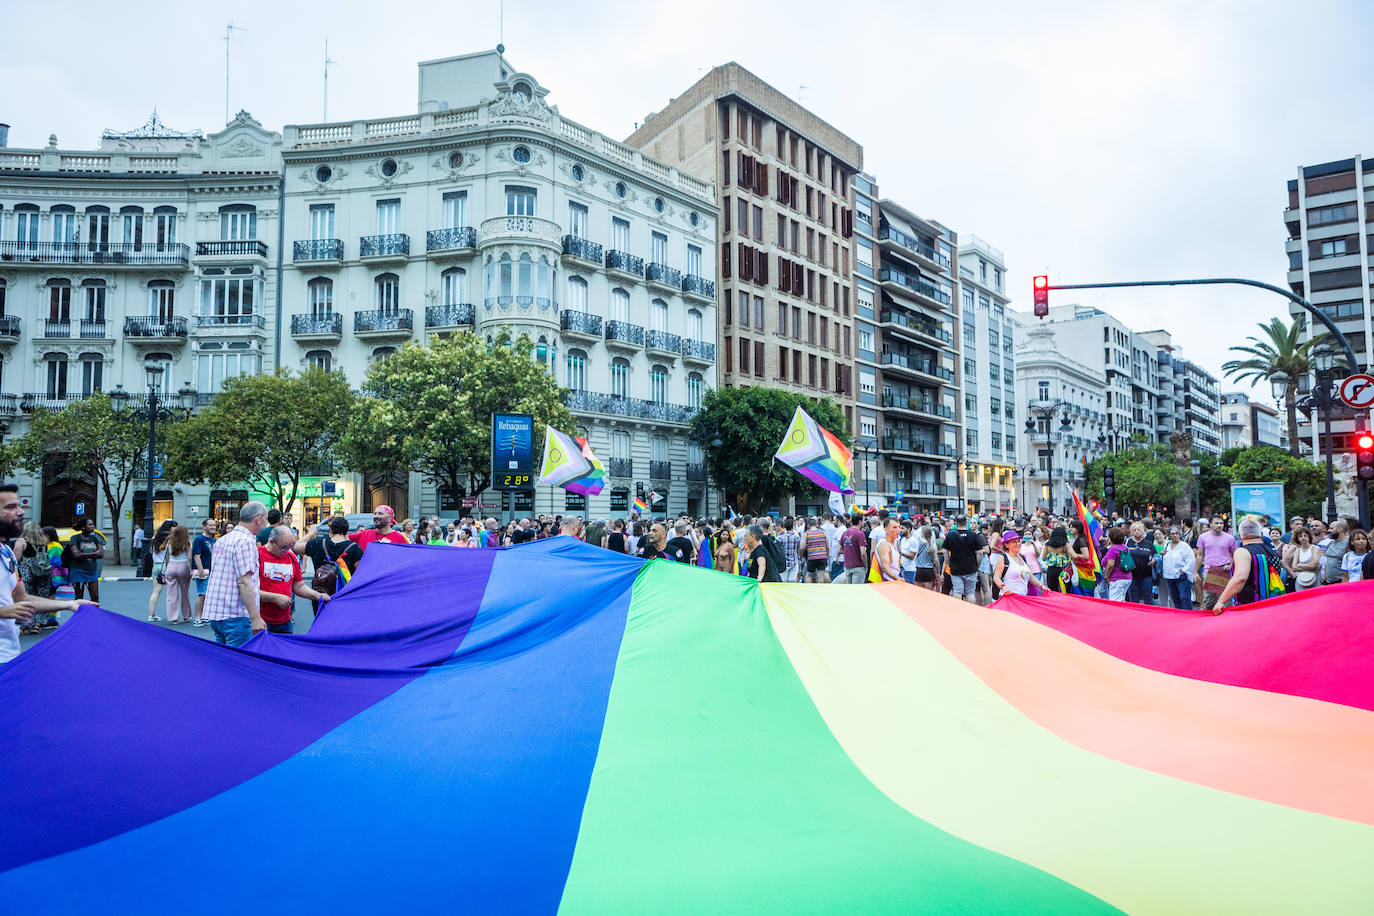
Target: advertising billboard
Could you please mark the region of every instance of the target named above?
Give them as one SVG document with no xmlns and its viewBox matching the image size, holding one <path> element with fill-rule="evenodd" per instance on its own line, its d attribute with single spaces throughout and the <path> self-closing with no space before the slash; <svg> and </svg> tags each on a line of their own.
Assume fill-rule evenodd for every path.
<svg viewBox="0 0 1374 916">
<path fill-rule="evenodd" d="M 491 487 L 496 490 L 534 490 L 533 418 L 529 414 L 494 413 L 491 420 L 491 450 L 492 460 Z"/>
<path fill-rule="evenodd" d="M 1237 521 L 1246 516 L 1259 516 L 1266 527 L 1285 527 L 1285 520 L 1283 484 L 1279 482 L 1246 482 L 1231 484 L 1232 518 Z"/>
</svg>

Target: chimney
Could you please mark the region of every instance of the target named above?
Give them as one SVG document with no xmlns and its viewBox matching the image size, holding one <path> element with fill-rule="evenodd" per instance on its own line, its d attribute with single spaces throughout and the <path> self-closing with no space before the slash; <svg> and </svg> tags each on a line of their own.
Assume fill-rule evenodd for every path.
<svg viewBox="0 0 1374 916">
<path fill-rule="evenodd" d="M 0 123 L 0 148 L 6 147 L 7 145 L 8 132 L 10 125 L 2 123 Z"/>
</svg>

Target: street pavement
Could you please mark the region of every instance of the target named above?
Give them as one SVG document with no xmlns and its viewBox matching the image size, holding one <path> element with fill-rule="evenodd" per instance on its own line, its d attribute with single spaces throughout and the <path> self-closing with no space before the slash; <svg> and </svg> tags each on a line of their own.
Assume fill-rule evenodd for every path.
<svg viewBox="0 0 1374 916">
<path fill-rule="evenodd" d="M 156 614 L 161 619 L 155 623 L 147 622 L 149 600 L 155 584 L 150 580 L 133 578 L 133 570 L 128 567 L 107 567 L 104 572 L 104 581 L 100 582 L 100 606 L 104 609 L 143 622 L 147 625 L 171 629 L 195 638 L 214 640 L 213 630 L 210 626 L 194 627 L 189 624 L 169 625 L 166 621 L 166 588 L 158 598 Z M 313 620 L 311 602 L 296 597 L 293 615 L 296 633 L 305 633 Z M 57 630 L 44 630 L 41 635 L 21 636 L 21 651 L 27 651 Z M 72 617 L 72 612 L 62 612 L 58 616 L 60 623 Z M 192 603 L 195 599 L 193 582 L 191 591 Z"/>
</svg>

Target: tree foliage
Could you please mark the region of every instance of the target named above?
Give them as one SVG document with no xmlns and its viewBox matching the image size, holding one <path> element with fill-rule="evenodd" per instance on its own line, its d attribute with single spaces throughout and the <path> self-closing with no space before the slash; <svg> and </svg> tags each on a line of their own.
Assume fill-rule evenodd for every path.
<svg viewBox="0 0 1374 916">
<path fill-rule="evenodd" d="M 849 438 L 842 412 L 828 397 L 814 400 L 801 394 L 759 386 L 745 388 L 714 389 L 706 394 L 702 408 L 693 421 L 693 436 L 705 444 L 711 476 L 727 495 L 727 501 L 738 511 L 755 513 L 765 510 L 769 503 L 790 496 L 819 497 L 825 492 L 786 465 L 773 459 L 797 407 L 802 406 L 817 423 L 848 444 Z M 716 447 L 710 444 L 716 434 L 722 443 Z"/>
<path fill-rule="evenodd" d="M 282 368 L 275 373 L 227 378 L 209 408 L 168 432 L 166 469 L 169 478 L 195 483 L 225 483 L 243 481 L 272 496 L 279 507 L 289 512 L 296 499 L 302 477 L 331 461 L 355 401 L 343 374 L 312 368 L 297 376 Z"/>
<path fill-rule="evenodd" d="M 1307 377 L 1316 353 L 1331 349 L 1330 334 L 1315 335 L 1307 341 L 1302 340 L 1306 327 L 1305 317 L 1300 315 L 1287 325 L 1279 316 L 1258 325 L 1263 336 L 1247 336 L 1248 343 L 1231 347 L 1231 351 L 1243 354 L 1246 358 L 1230 360 L 1222 365 L 1223 374 L 1234 381 L 1267 382 L 1281 372 L 1291 380 L 1284 394 L 1291 455 L 1300 455 L 1300 444 L 1297 433 L 1296 406 L 1299 380 Z"/>
<path fill-rule="evenodd" d="M 1240 450 L 1233 456 L 1226 454 L 1233 459 L 1228 469 L 1230 482 L 1282 482 L 1284 486 L 1285 506 L 1288 515 L 1319 515 L 1320 504 L 1325 491 L 1325 473 L 1323 467 L 1302 458 L 1295 458 L 1287 452 L 1274 446 L 1262 445 Z M 1229 505 L 1229 494 L 1225 505 Z"/>
<path fill-rule="evenodd" d="M 381 470 L 391 467 L 416 469 L 440 489 L 455 496 L 475 495 L 490 485 L 490 417 L 495 412 L 531 413 L 535 423 L 535 449 L 540 449 L 544 424 L 570 432 L 574 420 L 564 401 L 564 392 L 544 366 L 532 358 L 533 346 L 524 336 L 513 342 L 505 332 L 491 345 L 469 333 L 433 339 L 427 347 L 410 345 L 370 366 L 364 385 L 367 395 L 357 402 L 338 453 L 346 465 L 355 470 Z"/>
<path fill-rule="evenodd" d="M 14 444 L 14 454 L 22 465 L 35 474 L 42 474 L 45 465 L 59 456 L 63 459 L 50 464 L 61 475 L 78 479 L 91 474 L 97 480 L 110 514 L 115 563 L 120 563 L 121 526 L 120 509 L 128 496 L 134 480 L 145 476 L 147 437 L 147 422 L 131 422 L 132 416 L 117 414 L 107 394 L 96 393 L 88 398 L 71 402 L 60 411 L 35 410 L 28 433 Z M 178 424 L 174 422 L 166 430 L 174 429 Z"/>
</svg>

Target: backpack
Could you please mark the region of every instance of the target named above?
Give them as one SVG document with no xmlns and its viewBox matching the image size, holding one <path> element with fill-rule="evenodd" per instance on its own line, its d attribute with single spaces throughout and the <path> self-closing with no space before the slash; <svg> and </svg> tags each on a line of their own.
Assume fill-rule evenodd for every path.
<svg viewBox="0 0 1374 916">
<path fill-rule="evenodd" d="M 1120 569 L 1126 572 L 1133 572 L 1136 566 L 1133 552 L 1129 549 L 1123 549 L 1118 558 L 1118 565 Z"/>
<path fill-rule="evenodd" d="M 341 573 L 339 564 L 343 562 L 341 558 L 351 545 L 351 541 L 343 543 L 337 556 L 330 557 L 330 549 L 332 542 L 327 537 L 321 547 L 328 562 L 316 566 L 311 581 L 311 588 L 318 592 L 332 596 L 338 588 L 338 583 Z"/>
<path fill-rule="evenodd" d="M 1285 594 L 1286 590 L 1282 581 L 1282 568 L 1278 559 L 1271 549 L 1260 544 L 1258 549 L 1252 549 L 1252 545 L 1247 545 L 1246 549 L 1252 555 L 1252 567 L 1245 591 L 1253 595 L 1255 601 L 1260 601 Z"/>
</svg>

